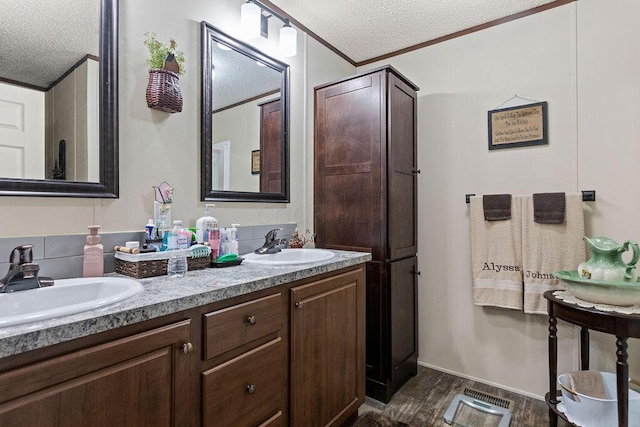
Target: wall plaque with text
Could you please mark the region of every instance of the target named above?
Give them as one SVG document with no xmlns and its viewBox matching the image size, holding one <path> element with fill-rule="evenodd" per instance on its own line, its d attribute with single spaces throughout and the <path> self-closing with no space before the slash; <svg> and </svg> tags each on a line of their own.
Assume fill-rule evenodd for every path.
<svg viewBox="0 0 640 427">
<path fill-rule="evenodd" d="M 489 150 L 527 146 L 548 144 L 547 131 L 547 102 L 536 103 L 494 110 L 488 112 L 488 126 Z"/>
</svg>

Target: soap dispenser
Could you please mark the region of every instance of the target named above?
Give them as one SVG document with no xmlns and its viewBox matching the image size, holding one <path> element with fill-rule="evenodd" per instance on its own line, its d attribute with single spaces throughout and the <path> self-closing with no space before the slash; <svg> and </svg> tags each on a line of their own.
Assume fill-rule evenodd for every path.
<svg viewBox="0 0 640 427">
<path fill-rule="evenodd" d="M 98 233 L 100 226 L 98 225 L 88 226 L 90 233 L 86 238 L 86 243 L 84 247 L 83 270 L 83 277 L 103 277 L 104 271 L 103 246 L 101 242 L 101 237 Z"/>
<path fill-rule="evenodd" d="M 205 207 L 204 215 L 196 221 L 196 240 L 198 243 L 207 242 L 209 237 L 209 233 L 213 226 L 213 224 L 218 221 L 210 215 L 210 208 L 216 206 L 213 204 L 206 204 Z"/>
</svg>

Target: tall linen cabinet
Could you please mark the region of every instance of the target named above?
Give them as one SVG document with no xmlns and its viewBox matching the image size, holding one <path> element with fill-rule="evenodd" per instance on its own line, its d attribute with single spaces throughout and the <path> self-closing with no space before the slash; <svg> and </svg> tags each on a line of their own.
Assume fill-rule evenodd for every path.
<svg viewBox="0 0 640 427">
<path fill-rule="evenodd" d="M 386 403 L 406 380 L 417 373 L 417 197 L 416 133 L 417 87 L 392 67 L 386 66 L 335 82 L 317 86 L 315 90 L 315 130 L 314 223 L 317 247 L 370 252 L 373 260 L 367 264 L 366 279 L 366 395 Z"/>
</svg>

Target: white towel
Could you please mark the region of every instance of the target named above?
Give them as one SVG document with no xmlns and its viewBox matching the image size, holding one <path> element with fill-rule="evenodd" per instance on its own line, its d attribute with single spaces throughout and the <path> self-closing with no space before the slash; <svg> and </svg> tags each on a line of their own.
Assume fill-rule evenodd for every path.
<svg viewBox="0 0 640 427">
<path fill-rule="evenodd" d="M 547 314 L 547 304 L 542 294 L 548 290 L 564 289 L 561 281 L 553 276 L 553 272 L 560 270 L 574 270 L 585 259 L 583 202 L 581 194 L 566 194 L 565 203 L 565 220 L 563 224 L 547 224 L 534 222 L 533 196 L 524 196 L 522 214 L 522 226 L 524 293 L 524 312 L 531 314 Z"/>
<path fill-rule="evenodd" d="M 493 306 L 519 310 L 523 310 L 522 243 L 521 233 L 522 209 L 522 196 L 513 196 L 511 206 L 511 220 L 489 221 L 484 220 L 483 201 L 482 196 L 470 197 L 471 245 L 472 249 L 473 289 L 473 299 L 475 305 L 486 306 Z"/>
</svg>

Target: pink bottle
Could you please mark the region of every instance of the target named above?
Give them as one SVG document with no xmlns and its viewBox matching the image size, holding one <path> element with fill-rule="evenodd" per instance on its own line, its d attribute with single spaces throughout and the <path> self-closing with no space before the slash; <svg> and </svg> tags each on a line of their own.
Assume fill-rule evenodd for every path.
<svg viewBox="0 0 640 427">
<path fill-rule="evenodd" d="M 90 233 L 86 238 L 86 243 L 84 247 L 83 272 L 83 277 L 103 277 L 104 271 L 103 246 L 101 242 L 101 236 L 97 233 L 101 226 L 97 225 L 88 226 Z"/>
</svg>

